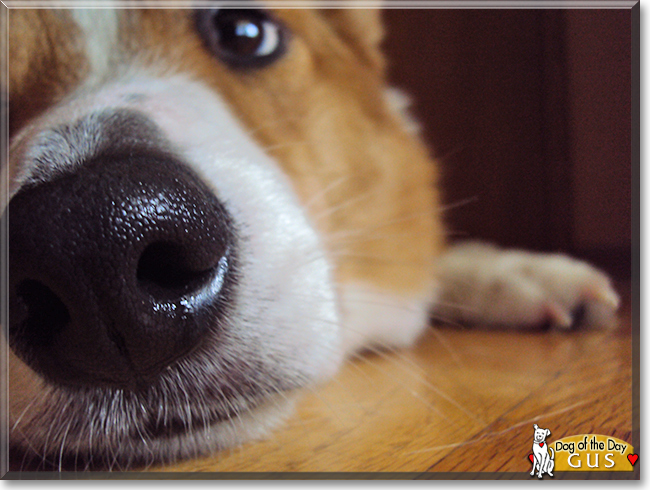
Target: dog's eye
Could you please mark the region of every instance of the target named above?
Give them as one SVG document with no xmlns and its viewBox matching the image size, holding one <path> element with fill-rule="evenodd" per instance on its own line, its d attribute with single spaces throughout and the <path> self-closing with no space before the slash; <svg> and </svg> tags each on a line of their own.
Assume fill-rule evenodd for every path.
<svg viewBox="0 0 650 490">
<path fill-rule="evenodd" d="M 284 54 L 286 42 L 286 32 L 282 25 L 263 10 L 255 9 L 224 9 L 197 10 L 196 15 L 197 28 L 208 48 L 217 56 L 231 66 L 239 68 L 260 68 L 273 62 Z"/>
</svg>

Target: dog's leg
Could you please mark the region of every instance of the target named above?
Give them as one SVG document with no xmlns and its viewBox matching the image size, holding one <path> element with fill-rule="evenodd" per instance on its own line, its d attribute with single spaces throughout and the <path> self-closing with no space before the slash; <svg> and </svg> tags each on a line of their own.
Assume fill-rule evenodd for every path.
<svg viewBox="0 0 650 490">
<path fill-rule="evenodd" d="M 536 327 L 547 323 L 562 329 L 570 329 L 576 325 L 576 316 L 580 315 L 584 324 L 594 327 L 615 326 L 615 313 L 619 304 L 619 297 L 612 287 L 607 276 L 587 263 L 558 254 L 531 253 L 517 250 L 503 250 L 482 243 L 467 243 L 450 248 L 440 259 L 437 265 L 437 271 L 442 290 L 436 316 L 448 320 L 464 323 L 503 327 Z"/>
<path fill-rule="evenodd" d="M 547 464 L 546 473 L 551 477 L 553 477 L 554 464 L 554 460 L 553 458 L 554 456 L 551 456 L 551 452 L 548 456 L 547 460 Z M 554 453 L 551 447 L 551 451 L 553 455 L 554 455 Z"/>
<path fill-rule="evenodd" d="M 536 468 L 537 470 L 538 462 L 537 457 L 534 455 L 533 459 L 532 470 L 530 474 L 530 476 L 534 476 L 535 472 Z"/>
</svg>

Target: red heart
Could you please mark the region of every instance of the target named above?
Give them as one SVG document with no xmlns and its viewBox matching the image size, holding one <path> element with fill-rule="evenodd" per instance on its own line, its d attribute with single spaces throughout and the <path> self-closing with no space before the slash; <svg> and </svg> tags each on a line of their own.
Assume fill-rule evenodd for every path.
<svg viewBox="0 0 650 490">
<path fill-rule="evenodd" d="M 534 458 L 533 454 L 529 454 L 528 457 L 532 464 L 534 462 Z"/>
<path fill-rule="evenodd" d="M 539 443 L 539 446 L 542 447 L 544 446 L 544 443 Z"/>
<path fill-rule="evenodd" d="M 628 453 L 627 458 L 632 465 L 633 467 L 637 461 L 639 456 L 636 454 L 629 454 Z"/>
</svg>

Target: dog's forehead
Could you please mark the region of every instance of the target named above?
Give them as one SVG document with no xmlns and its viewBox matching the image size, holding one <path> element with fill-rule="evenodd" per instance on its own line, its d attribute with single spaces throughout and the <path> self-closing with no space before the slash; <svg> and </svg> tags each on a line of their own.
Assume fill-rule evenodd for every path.
<svg viewBox="0 0 650 490">
<path fill-rule="evenodd" d="M 94 80 L 100 82 L 119 75 L 121 71 L 133 66 L 164 74 L 179 72 L 191 74 L 222 90 L 230 99 L 241 99 L 242 75 L 214 59 L 204 46 L 194 27 L 192 9 L 99 9 L 26 9 L 12 10 L 9 17 L 9 58 L 10 64 L 9 91 L 12 102 L 11 131 L 13 132 L 73 91 L 76 87 Z M 351 79 L 350 74 L 341 75 L 341 70 L 355 70 L 381 66 L 378 45 L 381 35 L 379 15 L 372 11 L 342 11 L 306 9 L 272 10 L 272 13 L 290 32 L 293 47 L 277 73 L 273 66 L 270 75 L 259 73 L 247 78 L 248 87 L 258 91 L 274 77 L 279 80 L 284 72 L 294 72 L 296 66 L 308 66 L 316 70 L 339 71 L 335 76 Z"/>
<path fill-rule="evenodd" d="M 107 69 L 117 61 L 138 55 L 142 64 L 148 60 L 141 55 L 145 49 L 154 50 L 158 59 L 177 52 L 200 48 L 192 20 L 193 9 L 117 9 L 105 8 L 83 9 L 45 9 L 14 9 L 9 16 L 9 39 L 12 80 L 17 80 L 28 72 L 48 70 L 48 75 L 61 79 L 63 74 L 80 76 L 89 69 Z M 365 52 L 377 47 L 383 35 L 379 13 L 373 10 L 365 10 L 267 9 L 309 48 L 319 48 L 328 52 L 340 50 L 343 45 L 364 61 L 376 55 Z"/>
<path fill-rule="evenodd" d="M 120 12 L 114 9 L 75 9 L 70 11 L 72 19 L 83 35 L 83 39 L 80 43 L 91 73 L 104 73 L 111 68 L 112 57 L 118 48 L 120 36 L 120 17 L 129 11 Z"/>
</svg>

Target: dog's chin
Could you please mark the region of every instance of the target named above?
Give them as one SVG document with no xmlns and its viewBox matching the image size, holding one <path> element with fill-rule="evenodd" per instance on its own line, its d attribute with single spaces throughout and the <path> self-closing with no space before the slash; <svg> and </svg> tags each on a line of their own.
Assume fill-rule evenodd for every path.
<svg viewBox="0 0 650 490">
<path fill-rule="evenodd" d="M 217 450 L 228 448 L 235 448 L 245 443 L 265 438 L 278 426 L 284 423 L 292 413 L 295 405 L 296 394 L 288 393 L 268 398 L 243 412 L 228 416 L 221 414 L 215 414 L 214 418 L 188 424 L 183 424 L 183 415 L 179 414 L 176 422 L 167 427 L 160 427 L 157 435 L 147 438 L 131 435 L 112 445 L 99 447 L 80 447 L 68 446 L 62 451 L 44 454 L 27 444 L 11 444 L 11 465 L 14 469 L 22 471 L 114 471 L 137 470 L 159 466 L 185 459 L 206 456 Z M 143 426 L 140 430 L 144 433 L 147 429 Z"/>
<path fill-rule="evenodd" d="M 207 351 L 197 353 L 167 369 L 153 382 L 136 390 L 113 387 L 84 387 L 64 386 L 39 378 L 40 389 L 21 407 L 12 407 L 11 434 L 11 467 L 17 470 L 105 470 L 140 469 L 184 459 L 198 457 L 264 437 L 290 415 L 299 389 L 314 380 L 308 375 L 290 375 L 277 366 L 264 365 L 263 360 L 243 362 L 225 353 L 207 355 Z M 38 376 L 23 363 L 22 368 L 32 376 Z"/>
<path fill-rule="evenodd" d="M 42 407 L 38 416 L 41 422 L 36 430 L 19 429 L 20 424 L 15 424 L 12 433 L 11 466 L 22 471 L 75 471 L 84 470 L 107 471 L 145 468 L 189 458 L 197 458 L 225 448 L 233 448 L 264 437 L 292 414 L 297 390 L 275 388 L 277 393 L 268 394 L 265 389 L 237 396 L 224 393 L 220 396 L 210 393 L 190 395 L 195 387 L 188 386 L 170 387 L 163 383 L 139 393 L 115 389 L 94 389 L 74 390 L 48 385 L 47 408 Z M 94 409 L 93 417 L 87 416 Z"/>
</svg>

